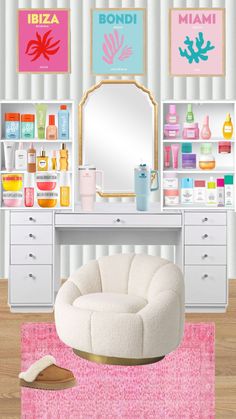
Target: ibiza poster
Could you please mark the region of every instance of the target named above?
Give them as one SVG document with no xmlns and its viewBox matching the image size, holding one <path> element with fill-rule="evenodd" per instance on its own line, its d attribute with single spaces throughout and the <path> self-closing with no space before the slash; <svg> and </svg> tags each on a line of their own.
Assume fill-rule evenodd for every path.
<svg viewBox="0 0 236 419">
<path fill-rule="evenodd" d="M 175 76 L 225 76 L 225 9 L 219 9 L 215 8 L 207 9 L 192 9 L 170 9 L 170 23 L 169 21 L 170 31 L 169 35 L 170 41 L 169 57 L 170 69 L 170 75 Z"/>
<path fill-rule="evenodd" d="M 70 73 L 70 13 L 69 9 L 18 9 L 18 48 L 17 53 L 18 57 L 18 72 L 33 73 Z"/>
<path fill-rule="evenodd" d="M 142 75 L 145 73 L 146 59 L 146 16 L 145 9 L 140 9 L 93 9 L 91 16 L 91 66 L 93 74 L 110 75 Z"/>
</svg>

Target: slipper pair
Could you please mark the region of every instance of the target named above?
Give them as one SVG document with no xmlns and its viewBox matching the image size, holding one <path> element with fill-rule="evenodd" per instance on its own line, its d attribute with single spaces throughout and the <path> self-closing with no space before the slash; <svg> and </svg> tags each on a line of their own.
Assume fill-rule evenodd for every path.
<svg viewBox="0 0 236 419">
<path fill-rule="evenodd" d="M 56 365 L 56 361 L 54 357 L 50 355 L 46 355 L 31 365 L 26 371 L 19 374 L 20 382 L 21 387 L 27 387 L 36 389 L 51 390 L 61 390 L 73 387 L 76 385 L 76 380 L 73 374 L 70 370 L 60 367 Z"/>
</svg>

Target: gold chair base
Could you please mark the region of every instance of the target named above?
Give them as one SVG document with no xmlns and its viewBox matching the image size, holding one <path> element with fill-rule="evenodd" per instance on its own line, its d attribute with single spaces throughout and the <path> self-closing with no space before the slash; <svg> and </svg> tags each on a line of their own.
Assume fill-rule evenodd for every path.
<svg viewBox="0 0 236 419">
<path fill-rule="evenodd" d="M 164 359 L 166 357 L 164 356 L 153 358 L 143 358 L 139 359 L 133 358 L 128 358 L 110 357 L 99 355 L 93 354 L 75 349 L 73 349 L 73 351 L 76 355 L 89 361 L 104 364 L 115 365 L 128 366 L 132 366 L 145 365 L 155 363 L 160 361 Z"/>
</svg>

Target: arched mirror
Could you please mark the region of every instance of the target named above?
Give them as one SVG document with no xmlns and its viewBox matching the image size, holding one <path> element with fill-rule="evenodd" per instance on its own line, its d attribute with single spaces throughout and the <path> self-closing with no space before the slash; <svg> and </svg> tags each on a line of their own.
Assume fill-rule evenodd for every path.
<svg viewBox="0 0 236 419">
<path fill-rule="evenodd" d="M 104 172 L 104 190 L 98 193 L 104 197 L 134 197 L 134 168 L 141 163 L 145 163 L 153 169 L 158 170 L 158 137 L 157 128 L 158 124 L 157 105 L 150 91 L 135 81 L 113 80 L 104 80 L 94 86 L 86 92 L 79 106 L 79 165 L 92 164 Z"/>
</svg>

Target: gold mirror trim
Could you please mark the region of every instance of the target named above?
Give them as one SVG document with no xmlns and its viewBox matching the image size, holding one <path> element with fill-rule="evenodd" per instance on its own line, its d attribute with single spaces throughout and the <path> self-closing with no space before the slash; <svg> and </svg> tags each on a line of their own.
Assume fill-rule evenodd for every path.
<svg viewBox="0 0 236 419">
<path fill-rule="evenodd" d="M 158 105 L 149 89 L 148 89 L 141 84 L 136 81 L 137 80 L 102 80 L 87 90 L 83 96 L 78 108 L 79 128 L 79 148 L 78 152 L 79 154 L 78 159 L 79 165 L 83 165 L 83 122 L 82 113 L 83 107 L 90 94 L 103 85 L 108 84 L 132 84 L 143 91 L 143 92 L 147 93 L 154 107 L 154 156 L 153 160 L 154 170 L 158 170 Z M 100 192 L 97 192 L 100 197 L 107 198 L 131 198 L 135 197 L 135 192 L 117 192 L 111 193 L 98 191 Z"/>
<path fill-rule="evenodd" d="M 113 365 L 130 366 L 146 365 L 158 362 L 164 359 L 165 357 L 166 356 L 162 356 L 153 358 L 128 358 L 110 357 L 99 355 L 93 354 L 75 349 L 73 349 L 73 352 L 78 356 L 89 361 L 98 363 L 103 364 Z"/>
</svg>

